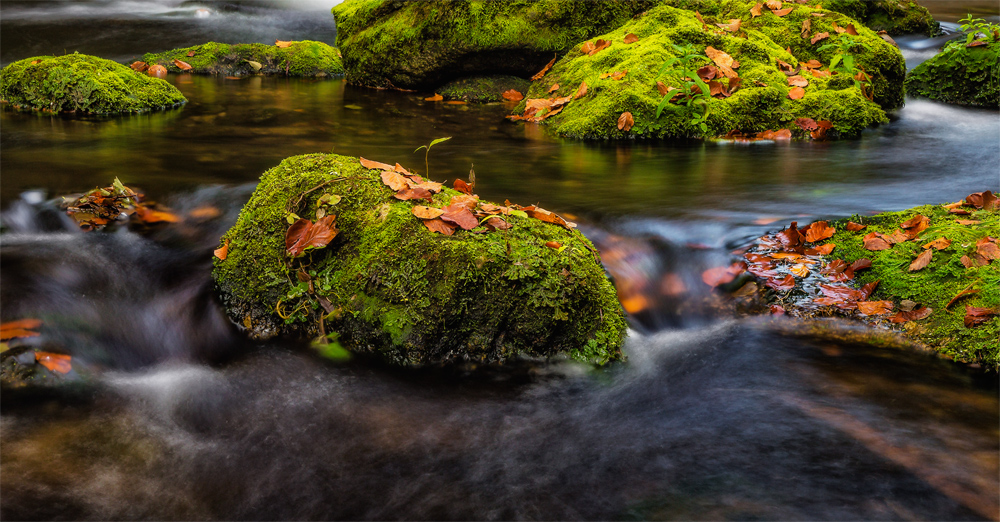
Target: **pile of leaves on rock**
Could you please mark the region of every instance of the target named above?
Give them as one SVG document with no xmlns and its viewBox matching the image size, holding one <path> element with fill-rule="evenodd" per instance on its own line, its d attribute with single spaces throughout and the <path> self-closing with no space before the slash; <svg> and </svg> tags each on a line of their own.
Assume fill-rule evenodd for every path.
<svg viewBox="0 0 1000 522">
<path fill-rule="evenodd" d="M 181 221 L 181 217 L 161 207 L 154 201 L 146 200 L 143 194 L 123 185 L 117 177 L 111 186 L 94 189 L 78 197 L 63 198 L 63 207 L 68 215 L 75 220 L 82 230 L 88 231 L 101 229 L 115 222 L 143 225 L 150 225 L 160 223 L 175 223 Z M 210 213 L 212 208 L 205 211 Z"/>
</svg>

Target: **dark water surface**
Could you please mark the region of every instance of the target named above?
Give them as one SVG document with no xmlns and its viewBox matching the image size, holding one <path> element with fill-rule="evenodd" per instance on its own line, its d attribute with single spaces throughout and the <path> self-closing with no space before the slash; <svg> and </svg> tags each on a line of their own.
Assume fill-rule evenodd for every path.
<svg viewBox="0 0 1000 522">
<path fill-rule="evenodd" d="M 831 143 L 578 143 L 551 138 L 536 126 L 506 122 L 504 105 L 458 106 L 423 101 L 426 94 L 356 89 L 338 81 L 170 76 L 191 102 L 174 111 L 98 120 L 0 112 L 0 201 L 4 231 L 0 239 L 2 320 L 37 316 L 45 321 L 37 346 L 73 354 L 71 382 L 51 388 L 5 391 L 0 400 L 0 514 L 4 518 L 305 519 L 690 519 L 961 520 L 1000 519 L 1000 405 L 997 375 L 955 365 L 849 325 L 781 319 L 735 319 L 694 306 L 706 293 L 658 301 L 634 319 L 626 363 L 598 373 L 567 363 L 476 371 L 455 369 L 402 372 L 357 360 L 335 366 L 294 343 L 254 345 L 237 334 L 214 301 L 210 256 L 262 172 L 292 154 L 336 151 L 425 170 L 417 146 L 441 136 L 454 136 L 430 152 L 430 177 L 443 181 L 465 176 L 474 163 L 480 195 L 575 214 L 598 245 L 619 285 L 657 286 L 664 273 L 676 274 L 694 288 L 704 267 L 726 261 L 728 251 L 784 221 L 847 216 L 959 199 L 972 192 L 1000 188 L 1000 122 L 996 111 L 969 110 L 913 99 L 886 124 L 857 140 Z M 204 42 L 313 38 L 333 42 L 328 5 L 250 2 L 5 2 L 0 7 L 0 62 L 72 49 L 125 60 L 141 52 Z M 44 200 L 110 183 L 116 176 L 182 214 L 207 204 L 222 210 L 218 219 L 190 220 L 142 236 L 128 230 L 83 234 Z M 930 3 L 948 21 L 963 7 L 980 10 L 982 3 Z M 902 51 L 911 62 L 927 58 L 916 43 Z"/>
</svg>

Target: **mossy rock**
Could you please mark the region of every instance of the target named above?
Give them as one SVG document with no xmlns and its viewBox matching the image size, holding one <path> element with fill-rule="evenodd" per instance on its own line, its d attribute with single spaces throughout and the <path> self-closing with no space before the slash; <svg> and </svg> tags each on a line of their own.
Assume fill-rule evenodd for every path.
<svg viewBox="0 0 1000 522">
<path fill-rule="evenodd" d="M 819 4 L 826 9 L 844 14 L 860 22 L 873 31 L 886 31 L 889 35 L 922 34 L 929 36 L 934 36 L 940 33 L 940 25 L 926 8 L 913 1 L 905 0 L 813 0 L 808 3 L 814 5 Z"/>
<path fill-rule="evenodd" d="M 984 236 L 1000 237 L 1000 211 L 977 210 L 970 215 L 951 215 L 942 205 L 926 205 L 898 212 L 889 212 L 871 216 L 853 216 L 851 220 L 868 226 L 864 230 L 853 232 L 845 230 L 843 222 L 832 224 L 838 231 L 829 241 L 837 246 L 832 256 L 850 263 L 861 258 L 871 258 L 872 269 L 858 272 L 856 278 L 858 286 L 877 280 L 881 282 L 870 300 L 891 300 L 897 304 L 902 300 L 909 300 L 929 307 L 934 311 L 925 319 L 904 323 L 901 328 L 906 336 L 959 361 L 983 363 L 994 370 L 1000 363 L 1000 317 L 994 317 L 981 325 L 968 328 L 964 325 L 965 306 L 1000 308 L 1000 261 L 994 260 L 986 266 L 967 268 L 961 262 L 962 256 L 971 256 L 976 250 L 976 241 Z M 887 250 L 871 251 L 864 249 L 862 237 L 874 231 L 888 234 L 899 229 L 899 225 L 917 214 L 930 217 L 930 225 L 916 240 L 897 243 Z M 948 238 L 952 242 L 947 248 L 934 251 L 928 267 L 910 272 L 909 265 L 923 251 L 922 246 L 940 237 Z M 945 307 L 952 298 L 967 288 L 979 289 L 978 293 L 957 302 L 950 308 Z M 978 224 L 964 225 L 955 222 L 960 219 L 978 221 Z"/>
<path fill-rule="evenodd" d="M 512 76 L 486 76 L 461 79 L 448 83 L 435 91 L 447 99 L 462 100 L 477 103 L 503 102 L 502 93 L 512 89 L 524 94 L 529 89 L 531 82 L 525 79 Z"/>
<path fill-rule="evenodd" d="M 192 68 L 189 72 L 199 74 L 212 74 L 228 76 L 237 76 L 257 74 L 303 77 L 343 77 L 344 71 L 339 50 L 322 42 L 305 40 L 293 42 L 287 47 L 257 43 L 249 44 L 227 44 L 214 42 L 157 53 L 146 53 L 141 60 L 150 65 L 157 64 L 165 66 L 170 72 L 184 72 L 173 63 L 175 59 L 189 64 Z M 261 65 L 259 70 L 255 69 L 251 61 Z"/>
<path fill-rule="evenodd" d="M 71 112 L 110 114 L 143 112 L 174 107 L 187 101 L 180 91 L 166 81 L 142 74 L 115 62 L 92 56 L 74 53 L 62 56 L 39 56 L 17 61 L 0 70 L 0 100 L 18 108 L 56 113 Z"/>
<path fill-rule="evenodd" d="M 326 330 L 339 332 L 341 342 L 355 352 L 372 354 L 396 365 L 423 365 L 457 361 L 500 362 L 521 356 L 544 357 L 566 354 L 578 360 L 600 364 L 624 358 L 621 349 L 626 326 L 614 289 L 603 270 L 591 243 L 580 233 L 528 217 L 507 216 L 513 227 L 507 231 L 457 230 L 452 237 L 430 232 L 411 212 L 415 202 L 399 201 L 381 180 L 379 171 L 363 168 L 356 157 L 316 154 L 289 158 L 266 173 L 232 229 L 223 237 L 229 244 L 226 260 L 215 259 L 214 276 L 230 317 L 260 339 L 278 335 L 315 335 L 322 313 Z M 321 194 L 336 194 L 342 198 L 334 208 L 339 235 L 325 248 L 313 251 L 307 270 L 311 281 L 303 283 L 297 277 L 297 266 L 284 254 L 288 212 L 313 218 Z M 433 206 L 441 206 L 460 193 L 448 188 L 434 196 Z M 329 314 L 319 305 L 320 296 L 330 301 Z M 559 242 L 562 249 L 547 247 L 546 242 Z"/>
<path fill-rule="evenodd" d="M 921 96 L 948 103 L 989 108 L 997 108 L 1000 104 L 1000 42 L 994 42 L 984 46 L 966 47 L 964 39 L 947 44 L 943 51 L 914 68 L 909 74 L 905 83 L 907 93 L 912 96 Z"/>
<path fill-rule="evenodd" d="M 777 68 L 779 59 L 794 66 L 813 59 L 828 65 L 836 50 L 818 51 L 824 42 L 813 43 L 799 35 L 803 21 L 810 20 L 812 33 L 825 32 L 836 35 L 832 23 L 844 26 L 855 22 L 841 14 L 796 4 L 792 12 L 781 18 L 769 12 L 754 18 L 749 12 L 756 2 L 741 0 L 692 2 L 705 8 L 700 14 L 710 27 L 706 30 L 694 11 L 662 5 L 598 38 L 612 41 L 611 46 L 592 55 L 583 54 L 579 44 L 566 54 L 541 81 L 535 81 L 526 98 L 572 97 L 582 82 L 588 83 L 588 94 L 566 105 L 563 110 L 544 121 L 559 135 L 580 139 L 694 137 L 723 135 L 735 130 L 748 133 L 787 128 L 802 133 L 792 122 L 800 117 L 831 121 L 840 138 L 857 136 L 864 128 L 888 121 L 885 111 L 901 107 L 903 100 L 904 59 L 898 50 L 867 29 L 858 25 L 855 39 L 869 46 L 855 55 L 855 60 L 871 77 L 871 102 L 846 74 L 821 79 L 803 72 L 809 83 L 801 100 L 790 100 L 787 76 Z M 683 104 L 668 103 L 658 120 L 655 113 L 662 98 L 655 83 L 659 80 L 668 86 L 683 87 L 680 69 L 671 69 L 659 76 L 661 65 L 674 55 L 673 45 L 691 44 L 702 52 L 708 45 L 727 53 L 740 63 L 737 72 L 742 79 L 741 87 L 728 98 L 708 100 L 707 132 L 692 124 L 692 115 Z M 714 25 L 738 18 L 743 22 L 738 33 L 725 33 Z M 635 124 L 630 130 L 618 130 L 618 118 L 626 111 L 632 114 Z M 601 74 L 627 70 L 624 79 L 600 78 Z M 639 41 L 627 45 L 622 39 L 631 32 Z M 553 83 L 561 86 L 556 92 L 548 93 Z M 711 63 L 705 58 L 702 65 Z"/>
<path fill-rule="evenodd" d="M 608 31 L 655 4 L 655 0 L 611 0 L 599 1 L 577 0 L 432 0 L 413 2 L 390 0 L 346 0 L 331 9 L 337 22 L 338 46 L 343 53 L 348 82 L 355 85 L 384 88 L 389 87 L 431 90 L 457 78 L 501 74 L 530 78 L 554 57 L 584 39 Z"/>
</svg>

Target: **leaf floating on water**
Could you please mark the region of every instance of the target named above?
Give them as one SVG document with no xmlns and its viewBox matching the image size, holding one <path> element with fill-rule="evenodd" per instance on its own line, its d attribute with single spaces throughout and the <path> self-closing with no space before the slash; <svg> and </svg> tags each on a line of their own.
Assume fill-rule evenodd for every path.
<svg viewBox="0 0 1000 522">
<path fill-rule="evenodd" d="M 41 327 L 42 321 L 34 318 L 27 318 L 8 322 L 0 324 L 0 341 L 5 341 L 16 338 L 34 337 L 41 335 L 33 330 Z"/>
<path fill-rule="evenodd" d="M 509 101 L 519 101 L 524 98 L 523 94 L 518 91 L 514 89 L 506 90 L 502 95 L 503 99 Z"/>
<path fill-rule="evenodd" d="M 221 260 L 225 260 L 227 258 L 229 245 L 230 243 L 230 239 L 226 239 L 225 244 L 221 247 L 213 251 L 215 257 Z"/>
<path fill-rule="evenodd" d="M 634 123 L 633 117 L 631 112 L 623 112 L 619 118 L 617 124 L 618 129 L 627 132 L 633 127 Z"/>
<path fill-rule="evenodd" d="M 427 101 L 441 101 L 444 99 L 442 95 L 435 93 L 435 95 L 428 97 L 423 100 Z"/>
<path fill-rule="evenodd" d="M 169 212 L 156 210 L 140 205 L 135 208 L 134 216 L 140 221 L 147 224 L 153 223 L 164 222 L 173 223 L 180 222 L 181 218 L 174 214 Z"/>
<path fill-rule="evenodd" d="M 910 265 L 908 269 L 910 272 L 922 270 L 924 268 L 929 264 L 932 258 L 933 250 L 928 249 L 923 251 Z"/>
<path fill-rule="evenodd" d="M 37 362 L 49 370 L 57 373 L 66 374 L 72 370 L 71 361 L 71 356 L 69 355 L 37 351 L 39 352 L 35 352 L 35 358 Z"/>
</svg>

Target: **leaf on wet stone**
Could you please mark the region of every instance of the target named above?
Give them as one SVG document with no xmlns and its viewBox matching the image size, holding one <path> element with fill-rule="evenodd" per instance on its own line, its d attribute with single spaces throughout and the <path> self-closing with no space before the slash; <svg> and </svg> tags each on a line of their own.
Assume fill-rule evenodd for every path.
<svg viewBox="0 0 1000 522">
<path fill-rule="evenodd" d="M 878 315 L 882 315 L 890 312 L 893 307 L 892 301 L 883 300 L 881 301 L 859 301 L 856 303 L 859 312 L 867 316 Z"/>
<path fill-rule="evenodd" d="M 803 130 L 808 131 L 813 131 L 819 128 L 815 121 L 811 118 L 797 118 L 794 123 Z"/>
<path fill-rule="evenodd" d="M 336 216 L 330 215 L 323 218 L 314 223 L 306 218 L 300 219 L 290 226 L 286 233 L 285 243 L 287 255 L 294 258 L 304 255 L 305 251 L 309 249 L 324 248 L 339 232 L 335 225 Z"/>
<path fill-rule="evenodd" d="M 794 288 L 795 284 L 794 276 L 789 274 L 784 278 L 779 280 L 777 279 L 767 279 L 766 286 L 778 291 L 788 291 Z"/>
<path fill-rule="evenodd" d="M 49 352 L 38 351 L 34 353 L 37 363 L 51 371 L 63 374 L 69 373 L 72 369 L 70 355 L 53 353 Z"/>
<path fill-rule="evenodd" d="M 184 71 L 192 70 L 192 66 L 187 63 L 177 59 L 173 59 L 173 64 L 180 69 Z"/>
<path fill-rule="evenodd" d="M 215 257 L 221 260 L 225 260 L 227 258 L 229 245 L 230 243 L 230 239 L 226 239 L 225 244 L 221 247 L 213 251 Z"/>
<path fill-rule="evenodd" d="M 803 263 L 799 263 L 789 267 L 789 271 L 796 276 L 801 277 L 805 277 L 809 275 L 810 271 L 807 265 Z"/>
<path fill-rule="evenodd" d="M 806 232 L 805 237 L 807 242 L 815 242 L 832 237 L 836 232 L 836 228 L 830 227 L 827 221 L 818 221 L 811 224 Z"/>
<path fill-rule="evenodd" d="M 822 256 L 829 255 L 835 248 L 835 244 L 831 243 L 822 245 L 811 248 L 805 250 L 805 255 L 817 255 Z"/>
<path fill-rule="evenodd" d="M 829 37 L 829 33 L 827 32 L 818 32 L 820 33 L 815 33 L 810 40 L 810 44 L 815 44 Z"/>
<path fill-rule="evenodd" d="M 805 94 L 805 90 L 801 87 L 794 87 L 789 90 L 788 94 L 788 98 L 793 100 L 797 100 L 802 98 Z"/>
<path fill-rule="evenodd" d="M 34 318 L 28 318 L 8 322 L 0 324 L 0 341 L 6 341 L 11 339 L 40 336 L 38 332 L 33 331 L 41 326 L 42 321 Z"/>
<path fill-rule="evenodd" d="M 619 118 L 617 124 L 618 129 L 627 132 L 633 127 L 634 123 L 633 117 L 631 112 L 623 112 Z"/>
<path fill-rule="evenodd" d="M 930 262 L 932 260 L 933 250 L 928 249 L 923 251 L 909 266 L 908 271 L 912 272 L 921 270 L 927 266 Z"/>
<path fill-rule="evenodd" d="M 161 65 L 157 64 L 151 66 L 146 70 L 146 74 L 151 77 L 162 79 L 166 78 L 168 74 L 167 69 Z"/>
<path fill-rule="evenodd" d="M 1000 315 L 1000 311 L 996 309 L 987 307 L 973 307 L 966 304 L 966 314 L 964 317 L 964 325 L 968 328 L 974 327 L 984 323 L 995 316 Z"/>
<path fill-rule="evenodd" d="M 639 39 L 636 35 L 632 33 L 628 33 L 623 39 L 623 43 L 627 44 L 631 44 L 636 42 L 640 40 Z"/>
<path fill-rule="evenodd" d="M 503 99 L 509 101 L 519 101 L 524 98 L 523 94 L 518 91 L 514 89 L 509 89 L 502 94 Z"/>
</svg>

